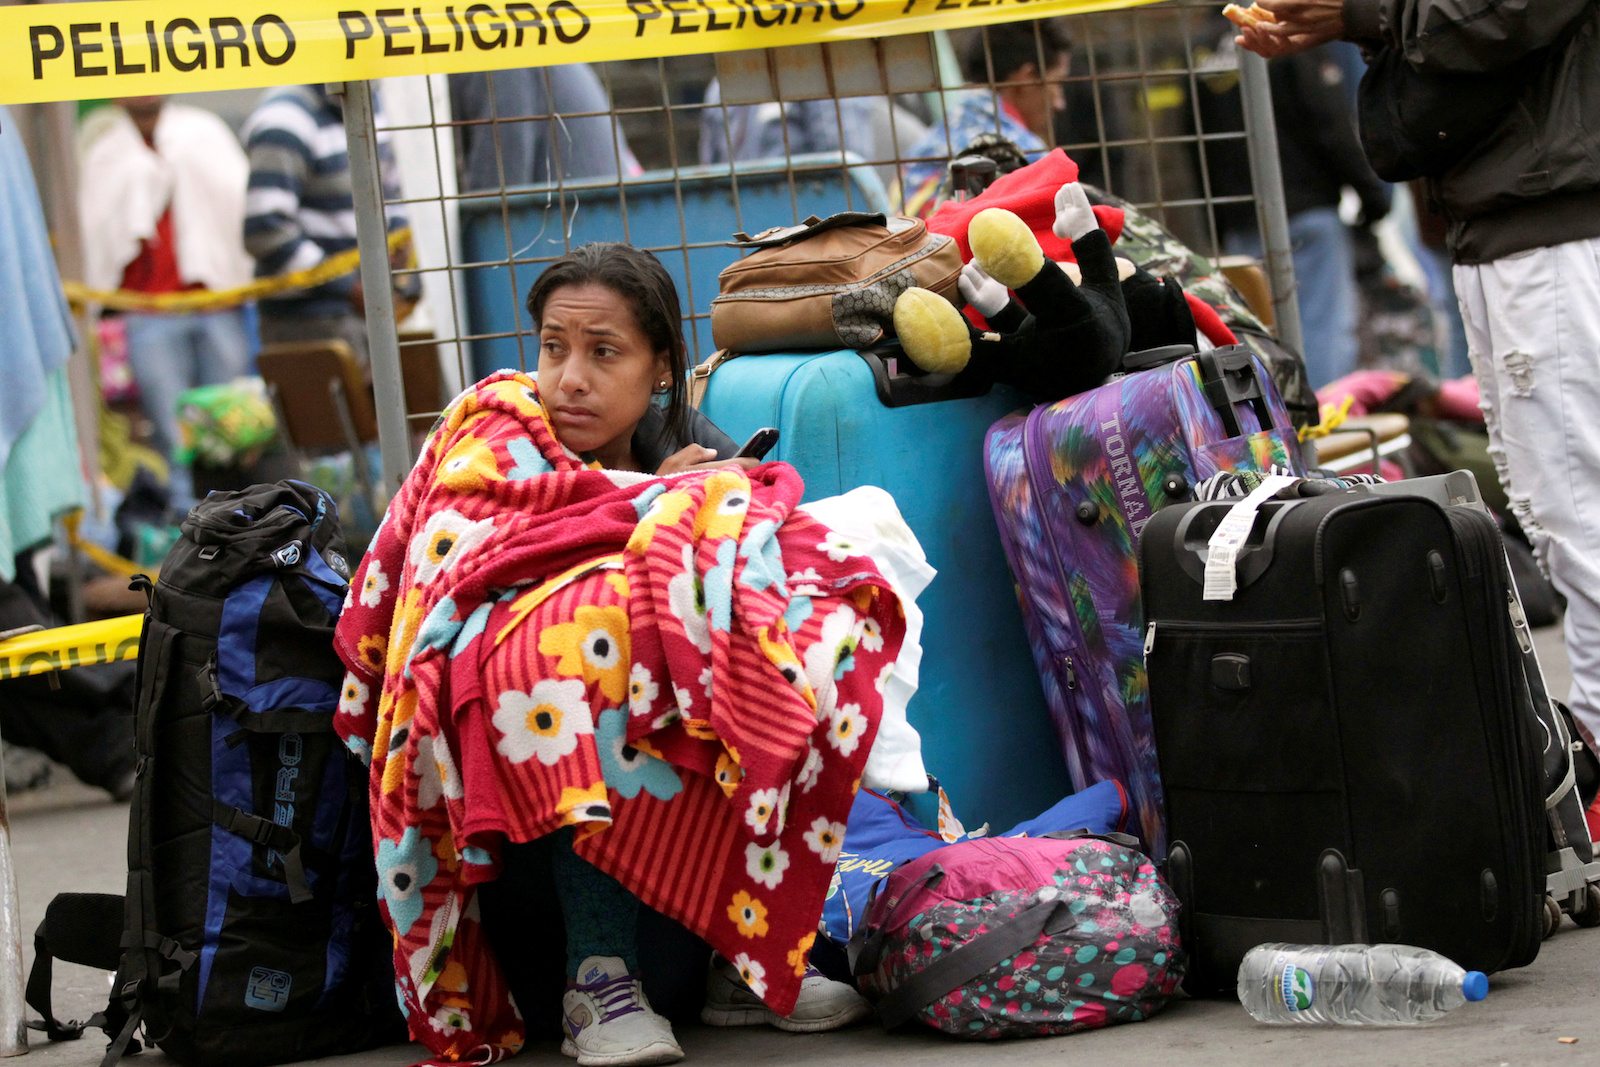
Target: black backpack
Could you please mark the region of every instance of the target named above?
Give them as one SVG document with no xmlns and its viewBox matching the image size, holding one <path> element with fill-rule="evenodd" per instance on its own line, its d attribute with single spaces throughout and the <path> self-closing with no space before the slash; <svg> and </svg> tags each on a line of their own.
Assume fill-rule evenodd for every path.
<svg viewBox="0 0 1600 1067">
<path fill-rule="evenodd" d="M 26 993 L 52 1039 L 76 1038 L 86 1026 L 55 1021 L 49 1005 L 51 956 L 104 968 L 120 960 L 109 1006 L 91 1021 L 114 1036 L 105 1064 L 138 1047 L 135 1029 L 185 1067 L 250 1067 L 351 1052 L 405 1036 L 395 999 L 390 942 L 377 908 L 364 768 L 343 747 L 333 727 L 344 671 L 331 643 L 350 573 L 334 502 L 325 492 L 303 483 L 288 481 L 211 495 L 190 512 L 156 582 L 135 578 L 149 598 L 138 663 L 136 721 L 137 783 L 130 814 L 127 895 L 64 894 L 54 899 L 36 937 L 36 963 Z"/>
</svg>

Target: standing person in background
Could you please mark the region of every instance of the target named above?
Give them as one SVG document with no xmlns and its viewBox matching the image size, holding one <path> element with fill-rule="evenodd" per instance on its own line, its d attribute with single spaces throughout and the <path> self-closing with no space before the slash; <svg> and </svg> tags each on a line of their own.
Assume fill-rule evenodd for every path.
<svg viewBox="0 0 1600 1067">
<path fill-rule="evenodd" d="M 1441 75 L 1453 75 L 1450 91 L 1434 95 L 1452 114 L 1417 116 L 1416 130 L 1469 115 L 1486 127 L 1452 159 L 1428 160 L 1428 193 L 1448 219 L 1454 279 L 1495 462 L 1517 518 L 1554 583 L 1568 601 L 1564 633 L 1573 680 L 1568 702 L 1592 744 L 1600 729 L 1600 3 L 1591 0 L 1489 5 L 1451 0 L 1260 0 L 1276 21 L 1243 30 L 1238 43 L 1268 57 L 1291 55 L 1333 39 L 1355 40 L 1373 53 L 1390 48 L 1369 91 L 1388 97 L 1408 92 L 1413 104 L 1426 98 L 1416 91 Z"/>
<path fill-rule="evenodd" d="M 1324 46 L 1270 62 L 1269 72 L 1308 376 L 1315 389 L 1356 370 L 1359 349 L 1358 320 L 1360 303 L 1351 234 L 1338 213 L 1344 187 L 1352 187 L 1361 200 L 1363 221 L 1372 224 L 1389 212 L 1390 191 L 1372 170 L 1361 149 L 1343 66 L 1334 49 Z M 1219 206 L 1216 219 L 1226 250 L 1261 258 L 1263 247 L 1253 204 Z M 1213 193 L 1231 195 L 1250 192 L 1248 160 L 1243 140 L 1214 143 L 1208 153 L 1208 161 L 1225 152 L 1234 157 L 1234 166 L 1212 166 Z M 1222 49 L 1233 47 L 1230 30 Z"/>
<path fill-rule="evenodd" d="M 905 158 L 919 161 L 904 165 L 905 214 L 924 214 L 934 208 L 933 198 L 945 176 L 947 163 L 981 134 L 997 134 L 1016 145 L 1031 163 L 1048 151 L 1055 116 L 1066 104 L 1062 83 L 1070 71 L 1070 43 L 1054 21 L 1044 20 L 992 25 L 972 34 L 963 52 L 962 67 L 969 89 L 946 95 L 946 117 L 904 153 Z"/>
<path fill-rule="evenodd" d="M 761 159 L 784 159 L 807 154 L 848 152 L 877 165 L 873 167 L 886 190 L 895 190 L 899 179 L 896 158 L 909 155 L 908 149 L 927 135 L 928 127 L 889 96 L 869 96 L 722 106 L 720 82 L 714 78 L 707 87 L 700 123 L 699 158 L 702 165 Z"/>
<path fill-rule="evenodd" d="M 588 63 L 448 75 L 453 120 L 468 123 L 458 126 L 461 189 L 469 191 L 555 183 L 561 179 L 630 176 L 643 172 L 628 146 L 619 123 L 614 130 L 608 94 L 592 67 Z"/>
<path fill-rule="evenodd" d="M 249 160 L 248 190 L 243 228 L 245 247 L 256 260 L 256 277 L 268 277 L 310 269 L 330 256 L 358 246 L 342 99 L 328 94 L 323 84 L 279 87 L 266 93 L 242 129 Z M 364 364 L 368 354 L 364 297 L 359 272 L 352 272 L 312 288 L 292 290 L 260 301 L 260 332 L 264 343 L 339 339 L 347 341 Z M 379 110 L 377 141 L 388 230 L 395 231 L 408 225 L 403 210 L 391 202 L 401 197 L 393 153 Z M 420 293 L 420 280 L 414 274 L 397 283 L 397 296 L 414 301 Z M 392 257 L 397 265 L 403 265 L 403 248 Z"/>
<path fill-rule="evenodd" d="M 87 283 L 92 287 L 158 294 L 194 289 L 228 290 L 247 283 L 252 263 L 241 242 L 249 164 L 233 133 L 219 117 L 208 111 L 153 96 L 119 99 L 116 118 L 84 149 L 79 199 Z M 237 307 L 190 313 L 128 312 L 124 317 L 129 357 L 143 409 L 154 427 L 153 445 L 170 460 L 178 441 L 177 397 L 188 388 L 230 381 L 248 372 L 251 346 L 243 309 Z M 173 500 L 182 507 L 193 499 L 187 468 L 173 464 Z"/>
</svg>

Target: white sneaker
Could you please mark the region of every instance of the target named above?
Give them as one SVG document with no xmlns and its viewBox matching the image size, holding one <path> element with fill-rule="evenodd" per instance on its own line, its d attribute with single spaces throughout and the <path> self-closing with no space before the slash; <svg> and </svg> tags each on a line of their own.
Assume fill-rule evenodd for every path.
<svg viewBox="0 0 1600 1067">
<path fill-rule="evenodd" d="M 563 996 L 564 1036 L 560 1052 L 576 1059 L 580 1067 L 640 1067 L 677 1062 L 685 1057 L 667 1020 L 652 1010 L 637 976 L 629 975 L 620 957 L 589 957 L 580 966 L 578 982 L 567 989 Z"/>
<path fill-rule="evenodd" d="M 778 1016 L 742 982 L 737 968 L 725 961 L 717 960 L 708 976 L 706 1003 L 701 1014 L 702 1022 L 709 1026 L 724 1027 L 771 1025 L 785 1031 L 803 1033 L 829 1031 L 845 1026 L 871 1015 L 871 1006 L 857 991 L 847 984 L 829 979 L 808 965 L 795 1007 L 788 1016 Z"/>
</svg>

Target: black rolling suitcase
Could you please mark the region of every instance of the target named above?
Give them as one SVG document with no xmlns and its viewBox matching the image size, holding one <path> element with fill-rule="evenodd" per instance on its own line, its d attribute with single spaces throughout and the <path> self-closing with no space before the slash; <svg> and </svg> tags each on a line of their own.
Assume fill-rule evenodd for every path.
<svg viewBox="0 0 1600 1067">
<path fill-rule="evenodd" d="M 1168 878 L 1183 904 L 1181 933 L 1192 960 L 1186 989 L 1203 994 L 1233 989 L 1244 952 L 1260 942 L 1398 942 L 1437 950 L 1464 967 L 1489 972 L 1531 963 L 1545 931 L 1546 791 L 1540 756 L 1547 744 L 1528 684 L 1498 530 L 1484 512 L 1425 499 L 1352 489 L 1304 498 L 1260 501 L 1225 581 L 1227 549 L 1219 548 L 1211 576 L 1221 600 L 1204 598 L 1213 534 L 1237 501 L 1177 505 L 1156 513 L 1141 539 L 1151 705 L 1169 816 Z"/>
</svg>

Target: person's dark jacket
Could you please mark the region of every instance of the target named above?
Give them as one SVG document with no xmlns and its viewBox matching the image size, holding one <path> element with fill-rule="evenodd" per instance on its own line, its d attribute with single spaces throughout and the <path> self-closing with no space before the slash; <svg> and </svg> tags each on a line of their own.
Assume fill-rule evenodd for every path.
<svg viewBox="0 0 1600 1067">
<path fill-rule="evenodd" d="M 1291 216 L 1316 207 L 1338 207 L 1343 186 L 1351 186 L 1360 197 L 1365 219 L 1372 223 L 1387 213 L 1390 195 L 1388 186 L 1374 173 L 1361 148 L 1342 68 L 1327 45 L 1272 61 L 1268 64 L 1287 212 Z"/>
<path fill-rule="evenodd" d="M 685 437 L 669 433 L 665 409 L 652 403 L 636 427 L 632 439 L 632 450 L 641 470 L 653 473 L 669 457 L 690 444 L 697 444 L 713 449 L 717 454 L 717 459 L 729 459 L 735 456 L 740 446 L 697 410 L 691 409 L 688 413 L 688 432 Z"/>
<path fill-rule="evenodd" d="M 1600 236 L 1600 2 L 1589 0 L 1343 0 L 1347 38 L 1368 47 L 1395 46 L 1418 71 L 1481 73 L 1488 78 L 1534 50 L 1559 44 L 1541 73 L 1525 88 L 1518 103 L 1486 139 L 1440 177 L 1429 179 L 1430 194 L 1451 222 L 1450 244 L 1456 263 L 1484 263 L 1533 248 Z"/>
</svg>

